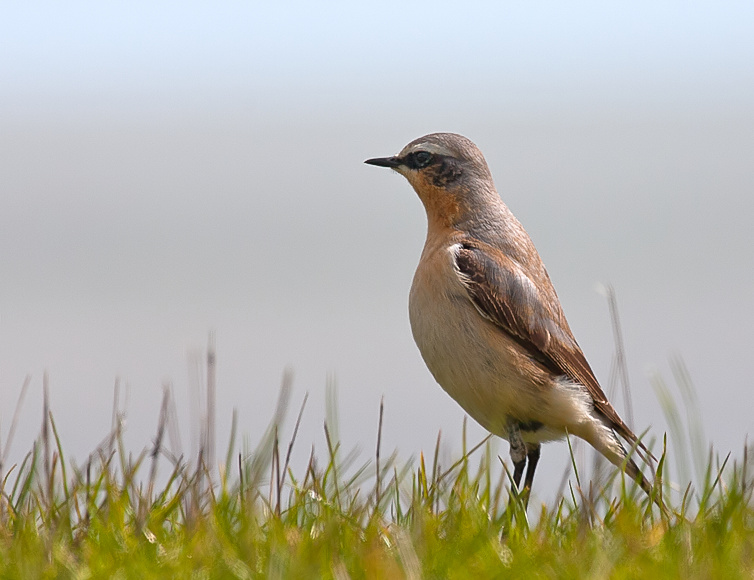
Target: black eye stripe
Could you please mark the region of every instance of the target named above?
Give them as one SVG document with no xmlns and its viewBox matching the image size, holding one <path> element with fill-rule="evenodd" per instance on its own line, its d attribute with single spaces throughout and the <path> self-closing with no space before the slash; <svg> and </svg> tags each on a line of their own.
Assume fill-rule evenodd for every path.
<svg viewBox="0 0 754 580">
<path fill-rule="evenodd" d="M 421 169 L 430 165 L 435 161 L 435 156 L 431 153 L 427 151 L 416 151 L 408 155 L 406 159 L 406 165 L 412 169 Z"/>
</svg>

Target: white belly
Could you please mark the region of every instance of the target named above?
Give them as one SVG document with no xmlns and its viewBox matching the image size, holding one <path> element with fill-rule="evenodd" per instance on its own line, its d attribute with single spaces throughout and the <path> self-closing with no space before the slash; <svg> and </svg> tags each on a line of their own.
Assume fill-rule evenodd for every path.
<svg viewBox="0 0 754 580">
<path fill-rule="evenodd" d="M 564 432 L 551 422 L 553 384 L 552 377 L 527 356 L 520 346 L 505 334 L 503 330 L 481 316 L 472 303 L 466 290 L 454 271 L 452 257 L 446 248 L 440 248 L 428 256 L 426 251 L 414 278 L 409 301 L 409 314 L 413 336 L 427 366 L 439 384 L 473 418 L 489 431 L 501 437 L 506 437 L 508 420 L 542 422 L 545 428 L 524 438 L 533 441 L 543 441 L 559 438 Z"/>
</svg>

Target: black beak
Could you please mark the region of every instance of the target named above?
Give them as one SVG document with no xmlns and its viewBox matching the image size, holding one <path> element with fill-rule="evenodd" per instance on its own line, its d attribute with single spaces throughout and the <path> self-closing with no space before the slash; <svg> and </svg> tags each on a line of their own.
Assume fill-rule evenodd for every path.
<svg viewBox="0 0 754 580">
<path fill-rule="evenodd" d="M 403 164 L 402 160 L 395 156 L 390 157 L 382 158 L 375 158 L 366 160 L 365 163 L 368 164 L 382 167 L 395 168 Z"/>
</svg>

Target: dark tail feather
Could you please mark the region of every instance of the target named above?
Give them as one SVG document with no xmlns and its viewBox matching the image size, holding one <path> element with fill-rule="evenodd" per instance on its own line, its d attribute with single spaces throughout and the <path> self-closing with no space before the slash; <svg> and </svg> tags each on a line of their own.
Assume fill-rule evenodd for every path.
<svg viewBox="0 0 754 580">
<path fill-rule="evenodd" d="M 646 478 L 632 457 L 634 451 L 638 455 L 652 472 L 652 477 L 656 475 L 648 457 L 656 461 L 656 459 L 641 441 L 625 424 L 612 425 L 612 445 L 604 441 L 592 445 L 614 464 L 621 469 L 638 484 L 651 500 L 659 507 L 663 514 L 667 515 L 668 511 L 660 496 L 660 488 L 655 489 L 651 479 Z M 618 435 L 622 436 L 626 441 L 631 443 L 631 447 L 628 452 L 620 442 Z"/>
<path fill-rule="evenodd" d="M 636 463 L 628 455 L 624 461 L 626 475 L 627 473 L 644 491 L 649 497 L 653 497 L 653 486 L 648 482 L 643 473 L 638 467 Z"/>
<path fill-rule="evenodd" d="M 645 463 L 650 467 L 649 458 L 653 461 L 657 462 L 657 459 L 651 452 L 626 424 L 621 421 L 619 424 L 613 424 L 612 428 L 629 443 L 643 461 Z"/>
<path fill-rule="evenodd" d="M 627 453 L 623 461 L 622 467 L 627 475 L 629 475 L 642 489 L 647 495 L 658 507 L 665 516 L 669 516 L 669 511 L 662 500 L 660 487 L 656 487 L 647 479 L 628 453 Z M 634 451 L 641 443 L 637 439 L 632 446 Z M 642 458 L 648 466 L 649 464 L 642 455 Z M 642 444 L 642 448 L 646 451 L 646 449 Z M 655 482 L 657 480 L 655 474 Z"/>
</svg>

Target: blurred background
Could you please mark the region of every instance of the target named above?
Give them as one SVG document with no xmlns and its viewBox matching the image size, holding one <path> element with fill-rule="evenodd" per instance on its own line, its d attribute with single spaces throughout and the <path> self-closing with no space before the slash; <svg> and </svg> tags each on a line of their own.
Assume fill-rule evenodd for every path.
<svg viewBox="0 0 754 580">
<path fill-rule="evenodd" d="M 218 448 L 223 457 L 235 408 L 240 432 L 253 448 L 272 417 L 283 371 L 293 370 L 292 403 L 281 436 L 287 442 L 303 394 L 310 393 L 296 449 L 302 461 L 314 447 L 324 455 L 325 385 L 336 385 L 343 448 L 360 447 L 364 461 L 374 454 L 380 400 L 384 397 L 383 454 L 397 448 L 402 459 L 430 454 L 441 429 L 447 459 L 460 452 L 463 411 L 434 383 L 413 343 L 407 316 L 407 295 L 425 236 L 424 209 L 405 180 L 389 171 L 363 165 L 364 158 L 395 154 L 409 141 L 428 132 L 454 131 L 473 139 L 485 154 L 502 197 L 528 230 L 550 272 L 574 332 L 603 385 L 611 385 L 614 345 L 607 300 L 599 287 L 610 284 L 617 294 L 631 387 L 633 428 L 659 441 L 669 427 L 655 389 L 661 376 L 674 399 L 682 400 L 669 360 L 682 356 L 699 398 L 705 441 L 739 458 L 753 423 L 754 394 L 748 369 L 754 324 L 754 5 L 747 2 L 706 3 L 494 2 L 489 3 L 185 2 L 5 2 L 0 5 L 0 429 L 4 446 L 24 377 L 32 377 L 7 461 L 19 461 L 38 435 L 42 417 L 42 375 L 48 373 L 51 406 L 67 456 L 81 463 L 110 429 L 116 379 L 127 418 L 126 441 L 136 453 L 150 444 L 157 427 L 163 384 L 173 385 L 184 451 L 193 446 L 201 408 L 192 379 L 212 331 L 216 339 Z M 545 447 L 535 492 L 548 502 L 570 458 L 564 443 Z M 483 430 L 470 422 L 469 442 L 483 438 Z M 618 390 L 611 396 L 622 413 L 628 412 Z"/>
</svg>

